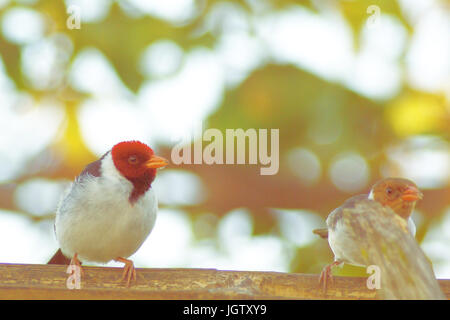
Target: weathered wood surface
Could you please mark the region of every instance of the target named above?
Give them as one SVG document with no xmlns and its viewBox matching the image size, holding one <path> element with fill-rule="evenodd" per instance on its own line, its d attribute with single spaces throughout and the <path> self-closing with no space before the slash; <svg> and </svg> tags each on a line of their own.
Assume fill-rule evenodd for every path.
<svg viewBox="0 0 450 320">
<path fill-rule="evenodd" d="M 194 299 L 201 299 L 205 300 L 216 299 L 372 299 L 376 298 L 376 292 L 366 288 L 366 278 L 335 277 L 335 282 L 324 295 L 318 285 L 318 275 L 269 272 L 229 271 L 223 271 L 212 269 L 137 269 L 137 283 L 128 288 L 120 281 L 122 274 L 122 268 L 98 267 L 83 267 L 84 273 L 81 280 L 81 289 L 68 289 L 66 285 L 69 274 L 66 273 L 67 266 L 53 265 L 36 265 L 0 264 L 0 299 Z M 448 299 L 450 299 L 450 280 L 439 280 L 440 284 Z"/>
</svg>

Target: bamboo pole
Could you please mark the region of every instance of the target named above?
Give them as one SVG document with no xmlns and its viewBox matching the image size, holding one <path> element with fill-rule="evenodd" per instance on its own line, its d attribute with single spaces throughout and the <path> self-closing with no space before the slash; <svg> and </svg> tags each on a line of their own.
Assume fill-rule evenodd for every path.
<svg viewBox="0 0 450 320">
<path fill-rule="evenodd" d="M 51 265 L 0 264 L 0 299 L 156 299 L 177 299 L 202 300 L 225 299 L 376 299 L 376 291 L 367 289 L 365 278 L 342 277 L 335 277 L 335 282 L 328 290 L 326 296 L 318 286 L 318 274 L 301 274 L 272 272 L 226 271 L 211 269 L 137 269 L 137 281 L 129 289 L 120 281 L 122 274 L 122 268 L 100 267 L 83 267 L 84 273 L 81 280 L 81 289 L 68 289 L 67 284 L 68 277 L 67 266 Z M 446 296 L 450 300 L 450 280 L 438 280 Z"/>
</svg>

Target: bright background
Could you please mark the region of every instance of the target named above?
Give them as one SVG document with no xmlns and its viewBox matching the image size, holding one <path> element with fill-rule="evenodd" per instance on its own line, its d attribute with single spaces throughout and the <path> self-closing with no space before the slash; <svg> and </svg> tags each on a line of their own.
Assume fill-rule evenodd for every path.
<svg viewBox="0 0 450 320">
<path fill-rule="evenodd" d="M 186 267 L 316 273 L 333 260 L 327 243 L 311 233 L 312 229 L 323 226 L 327 214 L 351 195 L 367 192 L 375 181 L 386 176 L 403 176 L 414 180 L 426 194 L 413 216 L 418 228 L 417 239 L 432 261 L 438 278 L 450 278 L 450 2 L 442 0 L 303 1 L 285 0 L 206 1 L 182 0 L 15 0 L 0 0 L 0 263 L 45 263 L 58 247 L 53 231 L 54 212 L 63 189 L 83 168 L 121 140 L 138 139 L 147 142 L 160 154 L 169 158 L 171 147 L 200 120 L 206 128 L 280 128 L 280 172 L 274 176 L 259 176 L 259 165 L 210 166 L 204 165 L 170 166 L 159 173 L 154 186 L 160 200 L 160 210 L 155 229 L 133 258 L 138 267 Z M 81 29 L 69 29 L 66 23 L 74 9 L 81 14 Z"/>
</svg>

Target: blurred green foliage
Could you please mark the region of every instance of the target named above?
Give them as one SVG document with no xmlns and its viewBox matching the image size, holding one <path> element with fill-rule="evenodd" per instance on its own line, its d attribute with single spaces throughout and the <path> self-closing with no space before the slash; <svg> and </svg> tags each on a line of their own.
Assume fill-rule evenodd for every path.
<svg viewBox="0 0 450 320">
<path fill-rule="evenodd" d="M 397 95 L 389 100 L 372 100 L 346 88 L 343 84 L 331 82 L 295 66 L 270 61 L 249 74 L 239 86 L 227 88 L 220 106 L 207 119 L 208 126 L 223 130 L 227 128 L 280 128 L 280 173 L 275 177 L 259 177 L 251 167 L 235 168 L 216 166 L 183 166 L 201 177 L 210 196 L 203 204 L 182 208 L 193 216 L 206 212 L 222 215 L 235 208 L 247 206 L 255 217 L 255 233 L 278 233 L 269 208 L 278 207 L 314 210 L 324 218 L 331 210 L 342 202 L 349 194 L 339 190 L 332 184 L 326 173 L 313 185 L 306 186 L 297 179 L 286 165 L 286 157 L 290 150 L 299 147 L 307 148 L 318 156 L 325 171 L 336 154 L 345 151 L 356 151 L 366 159 L 372 172 L 370 182 L 362 192 L 367 191 L 371 183 L 379 178 L 387 160 L 387 148 L 416 135 L 429 134 L 448 141 L 450 132 L 449 113 L 450 109 L 442 94 L 425 93 L 412 88 L 405 82 Z M 58 71 L 67 74 L 71 63 L 83 49 L 93 47 L 101 51 L 113 66 L 123 82 L 135 94 L 148 79 L 139 69 L 139 61 L 144 50 L 150 44 L 162 39 L 172 40 L 186 51 L 199 47 L 214 48 L 220 38 L 221 28 L 206 28 L 207 16 L 216 5 L 230 2 L 242 9 L 249 23 L 256 17 L 300 6 L 320 16 L 327 2 L 284 0 L 262 1 L 268 5 L 259 12 L 254 10 L 249 1 L 198 1 L 198 10 L 194 16 L 183 23 L 175 24 L 159 18 L 137 12 L 130 14 L 114 0 L 106 17 L 99 22 L 83 23 L 81 29 L 69 30 L 66 26 L 68 15 L 64 1 L 38 0 L 29 5 L 10 2 L 1 8 L 0 19 L 10 8 L 27 7 L 41 13 L 45 22 L 45 38 L 61 32 L 69 38 L 73 47 L 66 69 Z M 42 176 L 54 179 L 66 178 L 71 179 L 90 161 L 96 158 L 87 147 L 80 133 L 76 110 L 89 95 L 72 87 L 66 76 L 55 88 L 37 89 L 27 82 L 21 63 L 23 45 L 10 42 L 0 32 L 0 52 L 6 71 L 18 90 L 32 95 L 37 100 L 51 97 L 61 101 L 65 109 L 66 125 L 50 147 L 42 152 L 59 155 L 51 168 L 25 171 L 12 183 L 19 184 L 33 177 Z M 362 28 L 368 17 L 367 8 L 371 5 L 378 5 L 382 12 L 397 18 L 411 36 L 414 31 L 396 1 L 390 0 L 334 1 L 334 8 L 345 18 L 353 33 L 354 51 L 358 51 Z M 299 248 L 291 266 L 294 272 L 318 272 L 323 264 L 332 259 L 326 243 L 319 239 L 311 245 Z M 450 188 L 447 180 L 447 185 L 425 191 L 425 201 L 420 205 L 426 221 L 438 218 L 449 205 Z M 12 199 L 13 188 L 0 188 L 0 208 L 20 211 Z M 311 138 L 311 132 L 338 137 L 332 143 L 319 144 Z M 419 237 L 425 233 L 424 229 L 419 230 Z M 217 25 L 227 22 L 218 20 Z M 425 229 L 430 224 L 423 223 Z"/>
</svg>

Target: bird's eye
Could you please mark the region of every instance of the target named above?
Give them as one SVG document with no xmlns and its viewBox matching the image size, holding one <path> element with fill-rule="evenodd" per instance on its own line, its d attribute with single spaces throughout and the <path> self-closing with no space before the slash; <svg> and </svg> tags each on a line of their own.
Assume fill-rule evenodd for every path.
<svg viewBox="0 0 450 320">
<path fill-rule="evenodd" d="M 138 160 L 136 156 L 133 155 L 128 158 L 128 163 L 132 165 L 134 165 L 138 163 Z"/>
<path fill-rule="evenodd" d="M 392 188 L 387 188 L 386 191 L 387 194 L 390 195 L 394 192 L 393 191 Z"/>
</svg>

